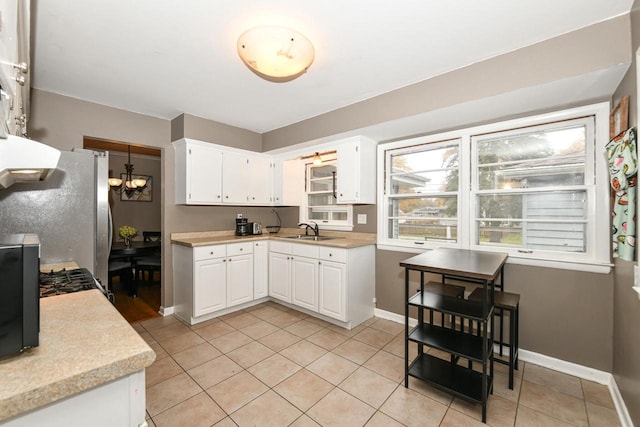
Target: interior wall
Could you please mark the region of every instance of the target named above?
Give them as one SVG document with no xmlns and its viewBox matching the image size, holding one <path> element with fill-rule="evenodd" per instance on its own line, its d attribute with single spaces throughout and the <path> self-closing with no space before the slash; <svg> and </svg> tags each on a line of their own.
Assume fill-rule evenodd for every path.
<svg viewBox="0 0 640 427">
<path fill-rule="evenodd" d="M 162 230 L 161 217 L 162 204 L 161 191 L 161 158 L 131 154 L 131 162 L 134 166 L 133 174 L 151 176 L 151 180 L 147 184 L 146 191 L 150 191 L 151 201 L 141 201 L 131 200 L 112 191 L 109 192 L 109 198 L 112 214 L 114 230 L 113 241 L 122 241 L 118 234 L 118 227 L 128 225 L 135 227 L 138 231 L 138 235 L 133 240 L 143 240 L 143 231 L 158 231 Z M 125 172 L 124 164 L 128 162 L 127 153 L 109 152 L 109 176 L 120 178 Z"/>
<path fill-rule="evenodd" d="M 520 348 L 601 370 L 611 372 L 612 367 L 613 299 L 613 274 L 600 274 L 508 264 L 505 268 L 505 290 L 520 294 Z M 376 288 L 377 308 L 404 315 L 404 270 L 399 267 L 400 262 L 415 255 L 410 253 L 377 250 L 376 255 Z M 418 274 L 411 276 L 412 288 L 419 286 Z M 427 276 L 425 280 L 440 280 L 439 276 Z"/>
<path fill-rule="evenodd" d="M 636 292 L 631 289 L 634 283 L 633 268 L 637 262 L 630 262 L 616 259 L 614 273 L 614 306 L 613 373 L 618 387 L 622 395 L 634 425 L 640 425 L 640 341 L 638 337 L 638 325 L 640 325 L 640 301 Z M 638 105 L 637 60 L 635 54 L 640 48 L 640 9 L 636 1 L 631 13 L 632 47 L 634 54 L 633 62 L 625 77 L 613 96 L 613 101 L 617 104 L 622 96 L 630 95 L 629 109 L 629 126 L 638 126 Z"/>
<path fill-rule="evenodd" d="M 170 133 L 170 121 L 117 109 L 49 92 L 33 89 L 31 95 L 31 112 L 28 128 L 30 137 L 34 139 L 62 150 L 69 150 L 83 147 L 83 138 L 87 136 L 154 147 L 162 150 L 162 161 L 160 175 L 160 181 L 156 182 L 161 206 L 160 215 L 164 230 L 171 230 L 171 224 L 166 224 L 165 205 L 162 195 L 165 184 L 172 186 L 173 178 L 167 179 L 166 162 L 166 153 L 171 153 L 169 137 Z M 172 291 L 172 282 L 167 280 L 167 272 L 163 270 L 162 274 L 163 286 L 163 302 L 167 288 Z M 163 240 L 163 268 L 170 263 L 171 258 L 167 256 L 168 239 Z"/>
<path fill-rule="evenodd" d="M 295 144 L 327 137 L 345 132 L 448 107 L 554 81 L 576 76 L 630 62 L 631 57 L 629 36 L 630 25 L 628 16 L 623 16 L 589 26 L 509 53 L 488 59 L 336 110 L 263 134 L 262 151 L 269 151 Z M 464 117 L 460 117 L 459 126 L 468 125 Z M 510 114 L 507 105 L 504 114 Z M 432 128 L 424 132 L 433 132 Z"/>
</svg>

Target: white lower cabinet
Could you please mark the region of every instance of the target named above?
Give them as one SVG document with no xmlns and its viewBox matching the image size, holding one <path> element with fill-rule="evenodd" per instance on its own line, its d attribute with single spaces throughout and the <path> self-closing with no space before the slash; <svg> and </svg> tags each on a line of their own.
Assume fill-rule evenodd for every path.
<svg viewBox="0 0 640 427">
<path fill-rule="evenodd" d="M 227 308 L 254 300 L 253 277 L 253 254 L 246 254 L 244 255 L 229 256 L 227 263 L 227 275 L 226 279 L 227 289 Z"/>
<path fill-rule="evenodd" d="M 290 255 L 270 251 L 269 256 L 269 296 L 291 304 L 291 270 Z"/>
<path fill-rule="evenodd" d="M 192 324 L 205 319 L 201 316 L 206 316 L 234 306 L 252 301 L 254 297 L 253 276 L 254 267 L 252 242 L 246 242 L 221 245 L 215 245 L 191 248 L 173 244 L 173 258 L 175 293 L 175 312 L 177 316 Z"/>
<path fill-rule="evenodd" d="M 174 306 L 176 316 L 192 324 L 233 311 L 233 307 L 242 308 L 259 299 L 270 297 L 299 308 L 306 312 L 350 329 L 372 317 L 374 313 L 375 277 L 375 246 L 371 245 L 349 249 L 274 240 L 263 240 L 198 247 L 194 248 L 173 244 Z"/>
<path fill-rule="evenodd" d="M 291 265 L 292 265 L 291 278 L 291 303 L 313 311 L 318 311 L 318 262 L 317 258 L 309 258 L 297 256 L 292 256 Z"/>
<path fill-rule="evenodd" d="M 200 316 L 223 309 L 227 306 L 226 271 L 226 257 L 206 260 L 196 261 L 194 265 L 193 298 L 193 316 Z"/>
<path fill-rule="evenodd" d="M 375 293 L 375 272 L 373 268 L 375 258 L 374 245 L 350 249 L 272 241 L 270 245 L 269 260 L 269 295 L 274 298 L 339 321 L 347 328 L 351 328 L 373 316 L 374 308 L 373 300 Z"/>
<path fill-rule="evenodd" d="M 269 242 L 266 240 L 262 241 L 253 242 L 253 259 L 254 263 L 253 267 L 254 285 L 254 299 L 264 298 L 268 296 L 268 254 Z"/>
<path fill-rule="evenodd" d="M 346 321 L 346 264 L 320 260 L 319 268 L 319 313 L 342 321 Z"/>
</svg>

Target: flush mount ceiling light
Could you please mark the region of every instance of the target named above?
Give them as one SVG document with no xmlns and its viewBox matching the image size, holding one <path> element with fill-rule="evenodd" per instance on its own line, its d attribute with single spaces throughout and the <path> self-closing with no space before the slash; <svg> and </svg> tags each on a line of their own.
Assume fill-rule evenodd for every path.
<svg viewBox="0 0 640 427">
<path fill-rule="evenodd" d="M 314 47 L 308 39 L 297 31 L 288 28 L 273 26 L 261 26 L 247 30 L 239 37 L 237 45 L 238 54 L 247 67 L 253 72 L 262 78 L 274 82 L 285 82 L 290 81 L 305 73 L 314 60 Z"/>
</svg>

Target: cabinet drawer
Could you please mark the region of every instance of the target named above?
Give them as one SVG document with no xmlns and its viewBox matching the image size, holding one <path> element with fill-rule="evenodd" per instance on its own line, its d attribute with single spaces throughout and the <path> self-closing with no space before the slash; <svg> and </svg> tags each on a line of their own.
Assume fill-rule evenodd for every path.
<svg viewBox="0 0 640 427">
<path fill-rule="evenodd" d="M 207 259 L 217 258 L 226 256 L 226 245 L 214 245 L 210 246 L 206 246 L 198 247 L 193 248 L 194 261 L 197 261 Z"/>
<path fill-rule="evenodd" d="M 281 253 L 290 254 L 292 245 L 291 243 L 280 241 L 274 240 L 269 242 L 269 250 L 273 252 L 277 252 Z"/>
<path fill-rule="evenodd" d="M 294 255 L 317 259 L 319 254 L 319 247 L 315 245 L 299 244 L 292 244 L 292 248 L 291 252 L 293 256 Z"/>
<path fill-rule="evenodd" d="M 226 250 L 227 256 L 233 256 L 245 254 L 249 253 L 253 253 L 253 242 L 244 242 L 242 243 L 238 243 L 228 244 Z"/>
<path fill-rule="evenodd" d="M 328 247 L 320 247 L 320 251 L 319 258 L 323 260 L 333 261 L 337 262 L 346 263 L 347 259 L 347 249 Z"/>
</svg>

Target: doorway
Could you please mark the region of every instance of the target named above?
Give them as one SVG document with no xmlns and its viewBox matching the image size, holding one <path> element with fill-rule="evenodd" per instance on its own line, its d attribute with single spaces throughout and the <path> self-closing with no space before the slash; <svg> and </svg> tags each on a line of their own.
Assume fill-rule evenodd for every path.
<svg viewBox="0 0 640 427">
<path fill-rule="evenodd" d="M 83 145 L 85 149 L 108 152 L 109 158 L 109 178 L 117 178 L 122 180 L 121 185 L 111 187 L 108 197 L 112 219 L 112 245 L 110 249 L 109 272 L 109 286 L 115 297 L 115 306 L 127 321 L 133 323 L 159 316 L 162 288 L 161 265 L 156 268 L 144 268 L 142 266 L 161 262 L 161 243 L 152 249 L 148 248 L 123 256 L 115 248 L 125 245 L 125 240 L 118 231 L 123 227 L 133 227 L 136 232 L 132 239 L 132 247 L 137 248 L 143 245 L 143 241 L 162 234 L 160 185 L 161 181 L 162 150 L 133 143 L 84 136 Z M 144 186 L 135 192 L 125 185 L 128 168 L 133 179 L 144 179 Z"/>
</svg>

